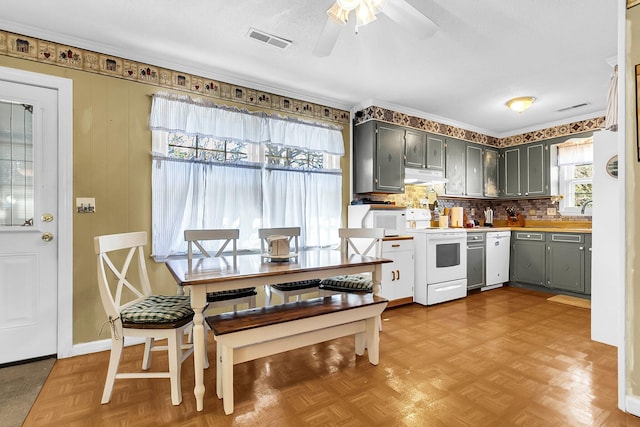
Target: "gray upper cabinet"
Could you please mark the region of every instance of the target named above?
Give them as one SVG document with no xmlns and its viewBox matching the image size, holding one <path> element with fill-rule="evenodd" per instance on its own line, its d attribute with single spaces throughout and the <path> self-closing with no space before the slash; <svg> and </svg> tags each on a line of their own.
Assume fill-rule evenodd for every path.
<svg viewBox="0 0 640 427">
<path fill-rule="evenodd" d="M 466 143 L 463 141 L 451 138 L 446 138 L 445 165 L 445 176 L 448 181 L 445 188 L 445 194 L 463 196 L 465 192 L 466 184 L 465 178 L 466 156 Z"/>
<path fill-rule="evenodd" d="M 508 198 L 523 197 L 545 196 L 549 194 L 549 155 L 548 146 L 543 142 L 511 147 L 504 149 L 502 162 L 504 174 L 504 196 Z"/>
<path fill-rule="evenodd" d="M 427 136 L 425 132 L 409 129 L 405 130 L 405 166 L 416 168 L 423 168 L 426 166 Z"/>
<path fill-rule="evenodd" d="M 504 150 L 503 154 L 504 188 L 504 197 L 519 197 L 522 195 L 521 182 L 521 165 L 520 156 L 521 150 L 517 147 L 512 147 Z"/>
<path fill-rule="evenodd" d="M 380 122 L 370 121 L 355 127 L 354 132 L 353 157 L 354 179 L 354 193 L 369 193 L 373 192 L 386 193 L 404 193 L 404 173 L 405 131 L 402 127 Z"/>
<path fill-rule="evenodd" d="M 486 197 L 490 197 L 497 198 L 500 194 L 499 167 L 499 154 L 498 150 L 484 148 L 483 151 L 483 195 Z"/>
<path fill-rule="evenodd" d="M 405 166 L 415 168 L 425 168 L 433 170 L 443 170 L 444 166 L 444 138 L 438 135 L 429 134 L 425 132 L 413 129 L 406 129 L 405 134 Z"/>
<path fill-rule="evenodd" d="M 466 191 L 464 195 L 474 197 L 481 197 L 484 195 L 483 190 L 483 152 L 482 147 L 468 144 L 466 148 Z"/>
<path fill-rule="evenodd" d="M 437 170 L 444 170 L 444 165 L 445 143 L 444 137 L 439 135 L 427 134 L 426 166 L 428 169 Z"/>
</svg>

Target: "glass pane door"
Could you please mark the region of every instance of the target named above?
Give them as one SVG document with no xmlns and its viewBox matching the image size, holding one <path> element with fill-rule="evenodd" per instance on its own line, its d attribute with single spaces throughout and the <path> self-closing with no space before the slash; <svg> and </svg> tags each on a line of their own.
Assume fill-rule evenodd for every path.
<svg viewBox="0 0 640 427">
<path fill-rule="evenodd" d="M 25 226 L 33 226 L 34 204 L 33 161 L 33 106 L 7 101 L 0 100 L 0 227 Z"/>
</svg>

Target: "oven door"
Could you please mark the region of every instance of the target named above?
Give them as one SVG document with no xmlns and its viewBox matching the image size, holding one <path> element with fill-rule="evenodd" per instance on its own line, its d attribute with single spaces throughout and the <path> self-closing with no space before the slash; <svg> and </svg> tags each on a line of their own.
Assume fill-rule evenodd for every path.
<svg viewBox="0 0 640 427">
<path fill-rule="evenodd" d="M 427 284 L 430 284 L 462 279 L 466 279 L 467 265 L 466 238 L 466 234 L 454 233 L 435 233 L 427 235 Z"/>
</svg>

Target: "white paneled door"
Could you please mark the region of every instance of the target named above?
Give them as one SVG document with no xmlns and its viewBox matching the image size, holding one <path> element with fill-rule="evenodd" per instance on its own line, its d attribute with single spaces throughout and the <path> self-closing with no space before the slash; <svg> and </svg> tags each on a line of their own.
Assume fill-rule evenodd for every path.
<svg viewBox="0 0 640 427">
<path fill-rule="evenodd" d="M 54 354 L 57 352 L 58 308 L 58 246 L 56 241 L 58 226 L 58 109 L 58 92 L 54 89 L 0 80 L 0 364 Z"/>
</svg>

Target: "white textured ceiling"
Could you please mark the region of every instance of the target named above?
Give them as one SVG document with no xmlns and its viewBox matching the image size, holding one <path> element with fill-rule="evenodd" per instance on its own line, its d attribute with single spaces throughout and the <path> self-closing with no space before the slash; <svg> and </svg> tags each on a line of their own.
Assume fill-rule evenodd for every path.
<svg viewBox="0 0 640 427">
<path fill-rule="evenodd" d="M 56 0 L 0 0 L 0 29 L 6 30 L 101 52 L 344 109 L 377 105 L 453 124 L 499 137 L 570 121 L 604 114 L 608 86 L 617 52 L 616 0 L 406 0 L 438 24 L 439 30 L 431 38 L 419 40 L 384 15 L 355 33 L 352 18 L 342 31 L 331 55 L 323 58 L 314 57 L 312 51 L 326 20 L 326 12 L 334 0 Z M 251 27 L 294 41 L 288 49 L 280 50 L 245 37 Z M 509 111 L 503 104 L 511 97 L 533 95 L 538 101 L 522 115 Z M 587 102 L 588 106 L 564 112 L 556 110 Z"/>
</svg>

